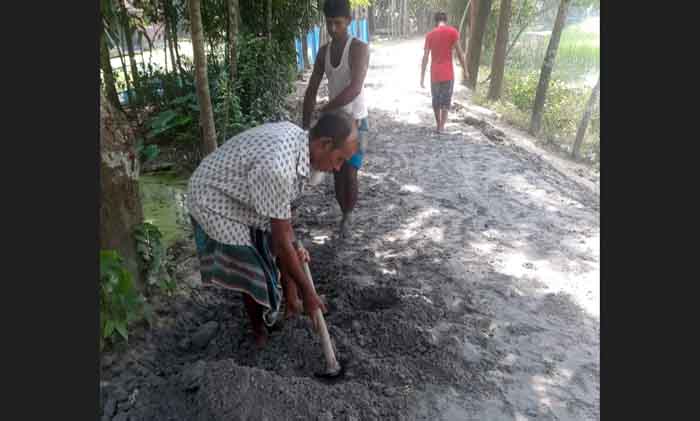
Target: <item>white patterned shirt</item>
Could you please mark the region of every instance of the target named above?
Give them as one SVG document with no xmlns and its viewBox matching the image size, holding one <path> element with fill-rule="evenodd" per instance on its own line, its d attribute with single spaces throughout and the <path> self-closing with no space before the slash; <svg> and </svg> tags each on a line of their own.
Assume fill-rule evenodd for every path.
<svg viewBox="0 0 700 421">
<path fill-rule="evenodd" d="M 308 132 L 289 122 L 280 122 L 261 125 L 238 134 L 204 158 L 190 178 L 186 205 L 193 218 L 198 222 L 209 237 L 224 244 L 239 245 L 251 245 L 249 227 L 270 231 L 270 219 L 291 219 L 291 204 L 301 193 L 310 171 Z"/>
</svg>

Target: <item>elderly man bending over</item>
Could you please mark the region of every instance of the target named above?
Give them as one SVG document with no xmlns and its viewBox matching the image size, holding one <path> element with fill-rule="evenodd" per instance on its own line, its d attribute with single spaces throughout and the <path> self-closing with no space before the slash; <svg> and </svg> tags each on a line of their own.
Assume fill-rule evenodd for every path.
<svg viewBox="0 0 700 421">
<path fill-rule="evenodd" d="M 289 122 L 269 123 L 245 131 L 232 138 L 203 160 L 193 174 L 189 182 L 186 204 L 190 214 L 194 232 L 203 283 L 242 292 L 246 310 L 251 322 L 256 346 L 263 347 L 268 340 L 265 325 L 272 326 L 279 316 L 281 282 L 288 309 L 291 315 L 301 311 L 300 295 L 305 310 L 309 315 L 318 308 L 325 312 L 325 306 L 314 291 L 302 268 L 302 262 L 309 259 L 307 251 L 296 246 L 291 219 L 291 204 L 300 194 L 305 184 L 317 173 L 336 171 L 358 150 L 358 136 L 356 124 L 348 114 L 339 111 L 322 116 L 308 132 Z"/>
</svg>

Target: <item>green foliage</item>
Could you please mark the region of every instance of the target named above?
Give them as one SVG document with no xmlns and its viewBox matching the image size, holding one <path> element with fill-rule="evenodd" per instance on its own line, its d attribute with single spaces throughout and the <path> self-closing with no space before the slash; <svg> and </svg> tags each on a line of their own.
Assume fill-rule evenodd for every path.
<svg viewBox="0 0 700 421">
<path fill-rule="evenodd" d="M 175 128 L 186 125 L 192 122 L 192 119 L 190 115 L 183 115 L 172 109 L 166 109 L 151 119 L 149 123 L 150 129 L 147 135 L 148 138 L 152 138 Z"/>
<path fill-rule="evenodd" d="M 554 78 L 572 82 L 579 80 L 586 74 L 599 71 L 600 61 L 599 46 L 600 38 L 598 33 L 585 32 L 577 24 L 566 28 L 563 32 L 557 52 L 553 74 Z M 535 70 L 540 71 L 543 62 L 550 36 L 531 34 L 525 34 L 519 38 L 516 46 L 512 49 L 507 58 L 506 67 L 519 73 L 523 73 Z M 490 57 L 483 57 L 481 65 L 490 65 Z"/>
<path fill-rule="evenodd" d="M 600 64 L 599 44 L 600 40 L 599 33 L 585 30 L 590 21 L 585 24 L 570 25 L 565 28 L 561 38 L 550 83 L 548 87 L 542 125 L 543 140 L 566 149 L 571 147 L 586 103 L 591 92 L 591 87 L 583 83 L 599 72 Z M 502 100 L 494 104 L 488 104 L 504 116 L 507 121 L 524 129 L 528 129 L 532 106 L 549 38 L 545 33 L 523 33 L 507 58 L 504 79 L 504 88 Z M 553 9 L 555 13 L 558 1 L 525 0 L 515 2 L 510 33 L 511 42 L 521 29 L 529 27 L 537 16 L 548 10 Z M 583 155 L 592 160 L 598 160 L 600 140 L 600 113 L 596 110 L 591 118 L 582 149 Z M 485 96 L 487 90 L 484 83 L 490 72 L 491 50 L 482 56 L 482 68 L 480 72 L 480 87 L 475 99 L 482 104 L 487 102 Z M 595 8 L 595 2 L 587 2 L 593 5 Z"/>
<path fill-rule="evenodd" d="M 219 143 L 225 142 L 229 137 L 254 126 L 255 122 L 253 118 L 243 113 L 240 99 L 236 92 L 236 88 L 241 86 L 239 82 L 232 86 L 227 72 L 223 72 L 219 75 L 217 83 L 219 87 L 216 97 L 213 98 L 213 102 L 215 121 L 219 137 Z"/>
<path fill-rule="evenodd" d="M 362 7 L 366 7 L 368 6 L 376 0 L 350 0 L 351 7 L 353 8 Z"/>
<path fill-rule="evenodd" d="M 293 78 L 295 74 L 293 50 L 289 50 L 276 41 L 250 34 L 240 34 L 238 42 L 237 74 L 235 84 L 231 87 L 228 65 L 223 59 L 223 51 L 219 52 L 218 59 L 211 60 L 208 71 L 214 116 L 220 143 L 226 140 L 224 136 L 229 137 L 251 127 L 270 121 L 276 121 L 287 117 L 284 106 L 286 97 L 291 91 Z M 161 108 L 146 121 L 147 139 L 168 139 L 193 153 L 186 155 L 186 166 L 195 166 L 199 158 L 199 105 L 191 75 L 187 72 L 185 85 L 180 85 L 176 79 L 157 70 L 144 76 L 143 80 L 151 80 L 150 91 L 143 96 L 150 98 Z M 165 82 L 159 84 L 157 77 L 162 77 Z M 174 94 L 177 89 L 182 92 L 178 95 Z"/>
<path fill-rule="evenodd" d="M 272 38 L 282 46 L 293 53 L 294 45 L 294 37 L 302 31 L 310 28 L 320 17 L 322 1 L 316 0 L 302 0 L 298 1 L 282 0 L 272 0 Z M 239 0 L 241 19 L 241 32 L 262 36 L 266 35 L 267 29 L 267 0 Z M 295 63 L 290 59 L 291 64 Z M 283 60 L 287 60 L 286 56 Z"/>
<path fill-rule="evenodd" d="M 534 70 L 523 75 L 520 74 L 514 75 L 508 72 L 505 76 L 506 95 L 515 106 L 520 110 L 526 112 L 532 108 L 537 85 L 539 80 L 539 73 Z"/>
<path fill-rule="evenodd" d="M 284 103 L 292 90 L 296 69 L 294 36 L 320 21 L 322 1 L 314 0 L 299 1 L 272 0 L 272 38 L 267 36 L 267 1 L 239 0 L 240 23 L 237 45 L 237 62 L 236 81 L 231 85 L 227 44 L 228 0 L 203 0 L 201 7 L 208 62 L 207 66 L 215 123 L 220 143 L 248 128 L 267 122 L 288 118 Z M 134 96 L 139 102 L 132 101 L 130 105 L 147 115 L 144 138 L 150 144 L 174 143 L 182 160 L 177 163 L 186 168 L 194 168 L 201 158 L 198 101 L 194 85 L 194 72 L 191 62 L 181 53 L 184 72 L 164 72 L 162 68 L 150 64 L 142 65 L 139 74 L 140 83 Z M 163 2 L 139 2 L 136 6 L 143 10 L 141 21 L 151 23 L 164 23 Z M 186 1 L 173 0 L 166 3 L 173 5 L 168 14 L 186 31 L 190 30 L 189 13 Z M 152 159 L 157 153 L 155 147 L 142 146 L 139 151 L 143 160 Z M 123 80 L 116 68 L 117 83 Z M 355 2 L 364 5 L 368 0 Z"/>
<path fill-rule="evenodd" d="M 182 166 L 189 168 L 194 168 L 200 160 L 199 127 L 199 107 L 193 85 L 186 84 L 188 92 L 171 100 L 163 100 L 160 111 L 152 115 L 146 122 L 147 133 L 146 137 L 152 141 L 158 139 L 165 140 L 173 143 L 184 152 L 182 156 Z"/>
<path fill-rule="evenodd" d="M 175 283 L 167 272 L 165 267 L 166 259 L 166 251 L 162 241 L 162 234 L 156 226 L 150 223 L 146 222 L 135 227 L 134 235 L 137 245 L 137 251 L 141 259 L 141 265 L 148 285 L 155 285 L 161 288 L 165 292 L 170 295 L 175 290 Z"/>
<path fill-rule="evenodd" d="M 294 58 L 294 51 L 286 48 L 275 40 L 270 40 L 245 33 L 240 39 L 240 52 L 238 61 L 236 93 L 239 98 L 242 113 L 248 115 L 254 123 L 259 124 L 266 120 L 273 120 L 278 119 L 284 115 L 284 100 L 292 91 L 292 81 L 295 75 Z"/>
<path fill-rule="evenodd" d="M 121 258 L 115 250 L 101 250 L 100 255 L 100 321 L 101 325 L 100 346 L 101 350 L 108 343 L 114 343 L 121 337 L 124 341 L 128 341 L 129 325 L 144 318 L 150 321 L 150 309 L 143 297 L 136 289 L 130 274 L 125 268 Z"/>
<path fill-rule="evenodd" d="M 136 146 L 136 151 L 139 157 L 140 162 L 144 163 L 152 160 L 156 158 L 160 153 L 160 149 L 157 145 L 153 144 L 145 145 L 142 139 L 138 138 Z"/>
<path fill-rule="evenodd" d="M 555 144 L 564 149 L 570 148 L 575 138 L 577 128 L 583 113 L 585 105 L 591 92 L 590 88 L 573 86 L 560 79 L 553 78 L 549 83 L 542 122 L 542 133 L 546 142 Z M 503 115 L 506 121 L 525 130 L 529 127 L 529 121 L 536 91 L 539 80 L 539 71 L 519 72 L 507 68 L 504 77 L 504 89 L 501 101 L 489 104 L 485 96 L 487 89 L 480 89 L 474 99 L 478 103 L 490 106 Z M 599 157 L 600 132 L 600 114 L 597 108 L 591 119 L 584 141 L 583 154 L 594 160 Z M 486 69 L 482 69 L 482 73 L 486 73 Z"/>
</svg>

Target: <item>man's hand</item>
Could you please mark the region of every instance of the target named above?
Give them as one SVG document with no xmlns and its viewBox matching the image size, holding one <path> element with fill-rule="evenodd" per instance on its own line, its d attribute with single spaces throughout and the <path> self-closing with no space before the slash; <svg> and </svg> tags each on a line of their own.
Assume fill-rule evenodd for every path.
<svg viewBox="0 0 700 421">
<path fill-rule="evenodd" d="M 298 256 L 301 263 L 302 264 L 310 261 L 310 256 L 307 250 L 302 246 L 298 246 L 296 250 Z"/>
<path fill-rule="evenodd" d="M 430 53 L 430 49 L 425 49 L 424 52 L 421 65 L 420 84 L 421 88 L 425 89 L 424 82 L 426 70 L 427 65 Z"/>
<path fill-rule="evenodd" d="M 302 297 L 305 312 L 312 320 L 313 325 L 315 330 L 318 330 L 319 326 L 316 325 L 313 315 L 319 308 L 322 313 L 327 313 L 327 309 L 326 306 L 320 298 L 315 292 L 311 291 L 310 292 L 303 294 L 303 299 Z"/>
</svg>

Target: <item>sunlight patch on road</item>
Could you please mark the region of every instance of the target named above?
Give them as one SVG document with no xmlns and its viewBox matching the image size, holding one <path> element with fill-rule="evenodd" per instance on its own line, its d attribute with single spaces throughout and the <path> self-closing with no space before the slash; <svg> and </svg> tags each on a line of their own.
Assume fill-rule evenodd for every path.
<svg viewBox="0 0 700 421">
<path fill-rule="evenodd" d="M 400 191 L 404 191 L 412 193 L 423 193 L 423 189 L 419 186 L 415 185 L 408 184 L 404 185 L 400 188 Z"/>
<path fill-rule="evenodd" d="M 366 177 L 376 181 L 383 181 L 386 176 L 386 173 L 382 174 L 375 174 L 366 170 L 367 169 L 363 169 L 363 171 L 359 172 L 358 173 L 358 178 L 362 178 Z"/>
<path fill-rule="evenodd" d="M 600 312 L 600 304 L 599 291 L 600 277 L 598 265 L 592 265 L 586 270 L 581 266 L 577 265 L 580 270 L 572 271 L 559 268 L 552 263 L 550 259 L 532 259 L 519 251 L 512 250 L 494 254 L 494 269 L 503 274 L 518 279 L 534 279 L 546 286 L 542 289 L 542 293 L 564 293 L 572 297 L 575 302 L 592 317 L 599 318 Z"/>
<path fill-rule="evenodd" d="M 440 210 L 433 208 L 428 208 L 417 215 L 409 222 L 405 226 L 399 230 L 399 238 L 402 240 L 407 240 L 413 237 L 421 231 L 421 227 L 424 226 L 427 219 L 433 216 L 440 214 Z M 438 235 L 442 238 L 442 233 L 432 232 L 433 235 Z"/>
</svg>

